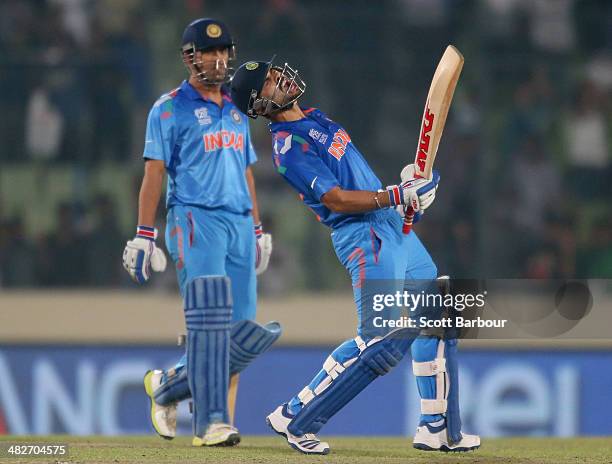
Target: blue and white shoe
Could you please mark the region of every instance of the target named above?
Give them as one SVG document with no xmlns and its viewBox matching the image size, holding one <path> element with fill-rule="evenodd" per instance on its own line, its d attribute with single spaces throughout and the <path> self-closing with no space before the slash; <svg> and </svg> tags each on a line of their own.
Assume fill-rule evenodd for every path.
<svg viewBox="0 0 612 464">
<path fill-rule="evenodd" d="M 288 431 L 289 424 L 294 417 L 288 410 L 287 403 L 277 407 L 274 412 L 267 416 L 266 420 L 267 424 L 271 427 L 274 432 L 285 437 L 289 445 L 294 449 L 305 454 L 324 455 L 328 454 L 330 450 L 328 443 L 320 441 L 314 434 L 307 434 L 300 436 L 295 436 Z"/>
<path fill-rule="evenodd" d="M 169 405 L 165 406 L 156 403 L 154 397 L 154 392 L 160 387 L 163 376 L 163 371 L 159 370 L 150 370 L 145 374 L 144 381 L 144 387 L 150 403 L 150 420 L 153 427 L 158 434 L 165 439 L 173 439 L 176 435 L 177 403 L 173 403 Z"/>
<path fill-rule="evenodd" d="M 449 443 L 447 434 L 446 421 L 441 419 L 440 424 L 421 423 L 417 428 L 413 443 L 413 447 L 420 450 L 431 451 L 456 452 L 465 452 L 476 449 L 480 447 L 480 437 L 477 435 L 471 435 L 462 433 L 462 439 L 456 443 Z"/>
</svg>

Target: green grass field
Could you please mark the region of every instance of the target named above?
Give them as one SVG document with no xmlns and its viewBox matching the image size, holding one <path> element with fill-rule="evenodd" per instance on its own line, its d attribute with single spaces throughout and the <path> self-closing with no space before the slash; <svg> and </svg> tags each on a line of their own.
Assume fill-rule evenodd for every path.
<svg viewBox="0 0 612 464">
<path fill-rule="evenodd" d="M 44 458 L 0 457 L 0 463 L 129 463 L 175 463 L 179 464 L 198 463 L 304 463 L 308 462 L 333 463 L 438 463 L 607 463 L 612 462 L 612 438 L 550 439 L 523 438 L 501 439 L 486 439 L 479 450 L 467 453 L 451 453 L 423 452 L 412 449 L 409 439 L 395 438 L 364 438 L 326 437 L 333 451 L 327 456 L 304 456 L 290 449 L 280 437 L 246 436 L 240 445 L 234 448 L 191 448 L 189 438 L 183 437 L 168 442 L 156 437 L 18 437 L 2 436 L 0 443 L 5 450 L 7 443 L 67 443 L 70 448 L 68 457 Z"/>
</svg>

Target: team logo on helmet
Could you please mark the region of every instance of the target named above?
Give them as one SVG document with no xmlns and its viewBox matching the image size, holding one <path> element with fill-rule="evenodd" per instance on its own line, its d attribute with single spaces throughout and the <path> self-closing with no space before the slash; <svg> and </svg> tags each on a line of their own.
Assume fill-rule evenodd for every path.
<svg viewBox="0 0 612 464">
<path fill-rule="evenodd" d="M 245 67 L 248 71 L 252 71 L 258 68 L 259 67 L 259 63 L 255 62 L 249 62 L 247 63 L 246 63 Z"/>
<path fill-rule="evenodd" d="M 232 109 L 230 113 L 232 118 L 235 121 L 233 122 L 240 123 L 241 121 L 241 117 L 239 113 L 234 109 Z"/>
<path fill-rule="evenodd" d="M 218 38 L 222 33 L 221 27 L 218 24 L 212 23 L 207 26 L 206 31 L 207 36 L 211 38 Z"/>
</svg>

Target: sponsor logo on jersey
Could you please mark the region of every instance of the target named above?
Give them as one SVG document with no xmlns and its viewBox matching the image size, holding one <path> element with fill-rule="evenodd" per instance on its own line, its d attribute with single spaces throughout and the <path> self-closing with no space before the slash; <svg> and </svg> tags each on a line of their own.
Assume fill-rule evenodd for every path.
<svg viewBox="0 0 612 464">
<path fill-rule="evenodd" d="M 430 140 L 430 133 L 432 129 L 435 117 L 435 115 L 431 112 L 427 104 L 423 118 L 420 139 L 416 162 L 418 168 L 420 172 L 424 172 L 426 161 L 429 156 Z"/>
<path fill-rule="evenodd" d="M 244 153 L 244 136 L 240 132 L 240 134 L 233 131 L 222 130 L 220 131 L 212 132 L 204 134 L 203 137 L 205 152 L 209 152 L 224 148 L 233 148 L 241 153 Z"/>
<path fill-rule="evenodd" d="M 315 130 L 317 129 L 312 128 L 309 132 L 309 136 L 314 140 L 319 142 L 324 145 L 327 140 L 328 136 L 329 135 L 321 131 Z"/>
<path fill-rule="evenodd" d="M 241 121 L 241 117 L 238 111 L 234 109 L 233 108 L 230 112 L 230 114 L 235 123 L 239 124 Z"/>
<path fill-rule="evenodd" d="M 195 108 L 194 113 L 200 125 L 207 125 L 212 123 L 212 119 L 208 113 L 208 108 L 204 107 L 200 108 L 196 109 Z"/>
<path fill-rule="evenodd" d="M 343 129 L 338 129 L 334 135 L 330 146 L 327 151 L 339 161 L 344 155 L 346 150 L 346 146 L 351 142 L 351 139 L 347 132 Z"/>
</svg>

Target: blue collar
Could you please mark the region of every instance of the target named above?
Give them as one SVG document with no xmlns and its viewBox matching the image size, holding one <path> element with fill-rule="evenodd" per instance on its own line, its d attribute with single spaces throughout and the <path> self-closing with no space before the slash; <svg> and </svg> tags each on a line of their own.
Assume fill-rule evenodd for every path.
<svg viewBox="0 0 612 464">
<path fill-rule="evenodd" d="M 305 108 L 300 106 L 305 115 L 305 117 L 301 119 L 293 121 L 271 122 L 269 124 L 269 128 L 271 132 L 274 132 L 285 128 L 290 127 L 295 124 L 301 123 L 310 119 L 313 112 L 318 111 L 314 108 Z"/>
<path fill-rule="evenodd" d="M 187 80 L 184 80 L 180 86 L 181 91 L 184 92 L 187 97 L 191 100 L 201 100 L 212 103 L 212 101 L 208 99 L 203 97 Z M 222 97 L 225 102 L 231 102 L 228 91 L 224 84 L 221 88 Z"/>
</svg>

